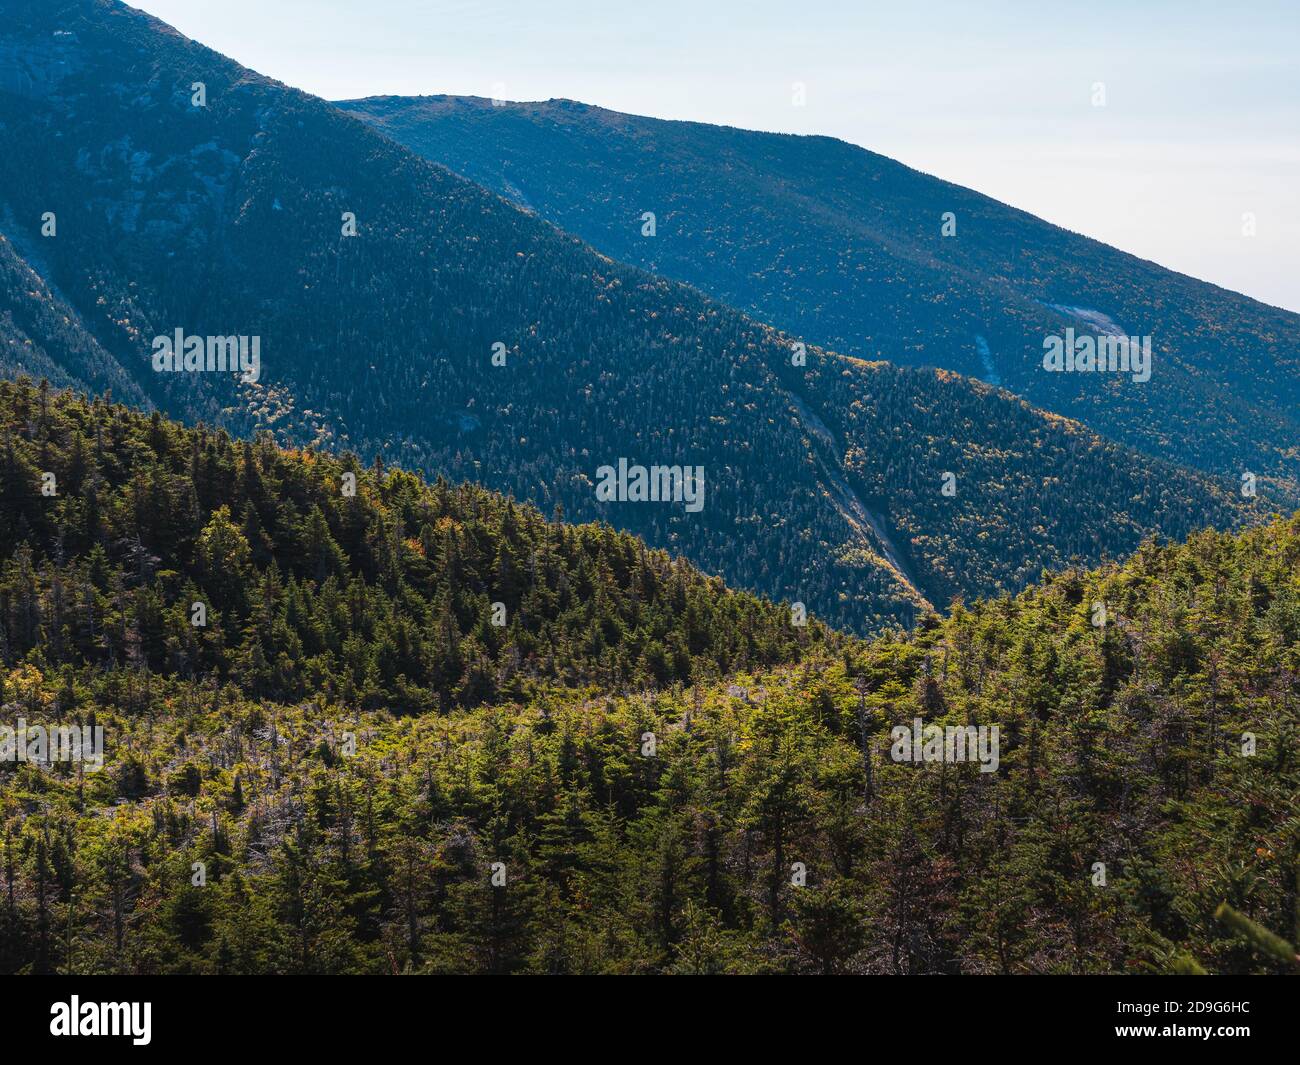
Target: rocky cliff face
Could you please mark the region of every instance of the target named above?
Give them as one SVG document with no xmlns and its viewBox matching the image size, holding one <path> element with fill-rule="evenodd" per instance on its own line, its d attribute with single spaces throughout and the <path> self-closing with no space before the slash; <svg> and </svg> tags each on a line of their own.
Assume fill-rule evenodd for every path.
<svg viewBox="0 0 1300 1065">
<path fill-rule="evenodd" d="M 55 94 L 63 80 L 77 71 L 78 65 L 76 33 L 56 29 L 47 35 L 33 35 L 24 41 L 11 41 L 0 44 L 0 91 L 31 99 L 42 99 Z"/>
</svg>

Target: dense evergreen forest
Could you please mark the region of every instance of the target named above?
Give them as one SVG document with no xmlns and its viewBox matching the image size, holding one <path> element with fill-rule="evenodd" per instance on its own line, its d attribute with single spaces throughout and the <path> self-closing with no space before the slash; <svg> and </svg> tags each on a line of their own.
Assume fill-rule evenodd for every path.
<svg viewBox="0 0 1300 1065">
<path fill-rule="evenodd" d="M 722 582 L 606 526 L 549 523 L 537 511 L 470 485 L 426 484 L 409 473 L 362 468 L 352 455 L 339 460 L 315 451 L 283 452 L 268 441 L 234 443 L 225 432 L 185 429 L 160 417 L 19 382 L 0 381 L 0 500 L 0 557 L 12 563 L 15 583 L 0 594 L 0 650 L 18 661 L 33 653 L 50 669 L 135 667 L 147 673 L 236 683 L 252 696 L 285 701 L 307 698 L 413 713 L 523 694 L 538 680 L 623 687 L 704 681 L 730 671 L 795 660 L 809 644 L 840 640 L 817 622 L 792 627 L 790 610 L 726 588 Z M 194 625 L 195 604 L 202 605 L 203 625 Z M 41 494 L 46 473 L 55 495 Z"/>
<path fill-rule="evenodd" d="M 0 697 L 7 721 L 97 725 L 106 731 L 105 765 L 0 761 L 0 970 L 7 972 L 880 972 L 884 973 L 1282 971 L 1213 917 L 1220 902 L 1285 935 L 1294 930 L 1300 865 L 1300 515 L 1237 535 L 1201 532 L 1179 547 L 1148 542 L 1124 565 L 1056 573 L 1020 596 L 971 603 L 868 642 L 791 624 L 790 609 L 738 593 L 606 526 L 561 526 L 501 496 L 306 450 L 283 450 L 23 382 L 0 384 Z M 890 729 L 915 721 L 1000 727 L 999 767 L 894 760 Z M 492 626 L 492 602 L 506 605 L 505 626 Z"/>
<path fill-rule="evenodd" d="M 1177 539 L 1206 524 L 1225 529 L 1256 518 L 1256 501 L 1239 495 L 1239 472 L 1213 478 L 1141 455 L 979 382 L 943 373 L 855 361 L 802 343 L 686 286 L 620 263 L 396 143 L 327 103 L 243 68 L 144 14 L 108 0 L 8 0 L 0 41 L 11 75 L 0 84 L 0 118 L 10 150 L 0 153 L 0 271 L 14 282 L 0 301 L 0 372 L 27 374 L 228 430 L 242 438 L 269 429 L 282 445 L 345 449 L 434 477 L 478 483 L 579 522 L 605 520 L 746 590 L 804 604 L 832 625 L 862 634 L 891 628 L 951 599 L 1019 590 L 1043 568 L 1120 557 L 1153 532 Z M 706 497 L 701 511 L 595 499 L 595 471 L 624 457 L 631 463 L 703 466 Z M 238 383 L 231 374 L 154 372 L 150 342 L 179 328 L 198 336 L 257 335 L 262 353 L 259 381 Z"/>
<path fill-rule="evenodd" d="M 1080 420 L 1108 438 L 1130 444 L 1148 455 L 1231 476 L 1245 469 L 1275 478 L 1300 500 L 1300 352 L 1298 315 L 1205 283 L 1049 223 L 1003 203 L 832 137 L 777 134 L 623 114 L 566 99 L 525 103 L 431 96 L 374 98 L 339 103 L 399 142 L 512 200 L 616 259 L 683 281 L 800 339 L 841 353 L 908 366 L 936 366 L 1000 384 L 1042 408 Z M 1093 327 L 1104 317 L 1129 334 L 1153 336 L 1155 364 L 1150 382 L 1118 387 L 1104 375 L 1042 373 L 1043 337 Z M 644 212 L 655 214 L 654 237 L 642 234 Z"/>
<path fill-rule="evenodd" d="M 1300 514 L 1286 518 L 1297 489 L 1295 317 L 1160 269 L 839 142 L 641 120 L 564 103 L 488 110 L 482 103 L 366 101 L 365 120 L 245 68 L 116 0 L 0 0 L 0 950 L 1 974 L 809 973 L 1269 973 L 1295 970 L 1300 919 Z M 1117 326 L 1157 334 L 1156 372 L 1146 386 L 1027 375 L 1044 330 Z M 702 508 L 601 497 L 598 470 L 619 463 L 703 468 Z M 156 370 L 155 337 L 256 338 L 258 375 Z M 595 135 L 604 179 L 568 167 Z M 637 236 L 640 211 L 659 210 L 656 245 Z M 956 209 L 959 240 L 936 235 L 946 209 Z"/>
</svg>

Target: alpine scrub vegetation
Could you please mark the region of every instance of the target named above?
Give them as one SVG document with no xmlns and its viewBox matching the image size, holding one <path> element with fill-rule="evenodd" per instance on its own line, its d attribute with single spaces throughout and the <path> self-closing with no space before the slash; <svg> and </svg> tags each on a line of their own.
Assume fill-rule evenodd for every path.
<svg viewBox="0 0 1300 1065">
<path fill-rule="evenodd" d="M 1292 945 L 1238 912 L 1226 903 L 1221 903 L 1215 914 L 1216 918 L 1248 942 L 1257 950 L 1286 964 L 1300 964 L 1300 952 Z"/>
<path fill-rule="evenodd" d="M 737 592 L 604 526 L 562 527 L 503 497 L 304 450 L 284 450 L 20 382 L 0 385 L 0 698 L 6 724 L 99 726 L 105 735 L 104 768 L 0 758 L 0 969 L 6 972 L 282 973 L 521 972 L 1286 972 L 1290 967 L 1214 919 L 1219 904 L 1295 940 L 1300 778 L 1300 515 L 1236 535 L 1200 532 L 1179 547 L 1146 542 L 1126 564 L 1052 574 L 1020 596 L 971 603 L 867 642 L 792 623 L 790 610 Z M 893 729 L 925 724 L 999 727 L 999 766 L 893 759 Z"/>
</svg>

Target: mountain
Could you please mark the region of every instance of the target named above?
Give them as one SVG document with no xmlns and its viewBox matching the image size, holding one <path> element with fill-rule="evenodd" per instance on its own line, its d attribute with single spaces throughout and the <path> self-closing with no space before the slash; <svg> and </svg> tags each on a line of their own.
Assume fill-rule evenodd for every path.
<svg viewBox="0 0 1300 1065">
<path fill-rule="evenodd" d="M 790 623 L 786 609 L 738 592 L 605 526 L 566 526 L 485 490 L 359 467 L 354 457 L 254 443 L 26 383 L 0 383 L 0 850 L 0 973 L 752 972 L 829 973 L 1286 972 L 1228 935 L 1211 916 L 1223 902 L 1288 935 L 1294 922 L 1300 612 L 1300 515 L 1234 536 L 1208 531 L 1177 547 L 1146 543 L 1126 564 L 1057 574 L 1017 597 L 973 603 L 869 643 Z M 918 729 L 977 730 L 969 759 L 943 762 L 899 746 Z M 36 758 L 59 727 L 87 736 L 104 761 Z M 56 473 L 57 495 L 32 493 L 42 471 Z M 506 605 L 506 626 L 492 626 L 492 601 Z"/>
<path fill-rule="evenodd" d="M 15 250 L 10 241 L 0 234 L 0 372 L 9 377 L 24 375 L 43 378 L 56 386 L 96 392 L 115 391 L 119 397 L 145 408 L 150 405 L 142 390 L 82 324 L 78 315 Z"/>
<path fill-rule="evenodd" d="M 339 104 L 412 149 L 500 193 L 613 257 L 686 282 L 801 339 L 848 354 L 906 365 L 942 367 L 989 381 L 1153 456 L 1239 479 L 1244 470 L 1272 479 L 1295 501 L 1300 493 L 1300 316 L 1168 270 L 848 143 L 827 137 L 781 135 L 622 114 L 566 100 L 524 104 L 431 95 L 347 101 Z M 1078 334 L 1152 337 L 1151 380 L 1106 374 L 1045 372 L 1044 340 L 1071 328 Z M 655 236 L 642 236 L 645 212 L 655 214 Z M 951 236 L 943 236 L 945 213 L 953 214 Z"/>
<path fill-rule="evenodd" d="M 1239 498 L 1234 486 L 1148 458 L 986 385 L 947 373 L 870 363 L 796 345 L 796 340 L 680 284 L 616 262 L 473 183 L 421 158 L 331 105 L 243 68 L 146 15 L 109 0 L 2 0 L 0 101 L 0 218 L 17 271 L 36 275 L 10 301 L 43 306 L 43 335 L 14 334 L 4 365 L 98 390 L 245 437 L 269 428 L 283 444 L 334 448 L 456 481 L 471 480 L 583 523 L 604 519 L 747 590 L 799 604 L 836 626 L 871 632 L 964 596 L 1018 589 L 1044 569 L 1125 554 L 1153 531 L 1178 539 L 1196 528 L 1252 521 L 1262 501 Z M 703 470 L 703 504 L 641 501 L 629 483 L 610 484 L 622 465 Z M 248 372 L 173 372 L 165 357 L 179 331 L 215 358 L 242 336 Z"/>
<path fill-rule="evenodd" d="M 611 690 L 704 680 L 741 669 L 797 660 L 807 645 L 838 640 L 818 622 L 792 627 L 790 610 L 757 599 L 607 526 L 549 524 L 537 511 L 471 485 L 425 484 L 405 471 L 365 470 L 352 455 L 334 458 L 315 450 L 282 452 L 268 438 L 235 444 L 224 432 L 183 428 L 160 417 L 23 382 L 0 382 L 0 555 L 17 581 L 0 614 L 0 651 L 10 663 L 35 655 L 48 668 L 136 666 L 162 675 L 234 681 L 251 694 L 284 702 L 314 698 L 413 713 L 526 694 L 537 681 L 600 685 Z M 203 625 L 194 624 L 194 604 L 202 604 Z M 54 491 L 41 491 L 48 474 Z"/>
</svg>

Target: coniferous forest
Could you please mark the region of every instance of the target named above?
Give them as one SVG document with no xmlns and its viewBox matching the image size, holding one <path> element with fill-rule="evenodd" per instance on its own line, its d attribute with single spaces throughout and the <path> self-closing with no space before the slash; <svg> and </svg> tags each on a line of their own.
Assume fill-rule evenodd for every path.
<svg viewBox="0 0 1300 1065">
<path fill-rule="evenodd" d="M 161 978 L 176 975 L 1282 975 L 1300 970 L 1300 315 L 1161 266 L 839 139 L 625 115 L 576 102 L 381 95 L 336 104 L 258 73 L 119 0 L 0 0 L 0 975 Z M 1148 377 L 1043 359 L 1059 332 L 1114 352 L 1145 339 Z M 431 5 L 410 28 L 414 50 L 431 20 L 464 18 L 457 5 Z M 254 349 L 257 366 L 202 363 Z"/>
<path fill-rule="evenodd" d="M 111 739 L 103 765 L 0 763 L 4 883 L 0 962 L 7 972 L 266 973 L 526 972 L 545 973 L 1040 973 L 1284 971 L 1213 917 L 1222 901 L 1264 927 L 1291 934 L 1300 885 L 1300 765 L 1294 741 L 1300 710 L 1300 515 L 1237 535 L 1203 532 L 1181 546 L 1148 542 L 1124 565 L 1052 574 L 1021 595 L 970 604 L 869 642 L 791 623 L 786 609 L 734 591 L 606 526 L 566 526 L 484 490 L 227 436 L 25 382 L 0 384 L 0 485 L 18 520 L 7 523 L 0 593 L 3 706 L 29 723 L 98 724 Z M 907 764 L 891 759 L 891 729 L 923 722 L 1001 726 L 1000 766 Z M 46 465 L 57 475 L 58 496 L 33 491 Z"/>
</svg>

